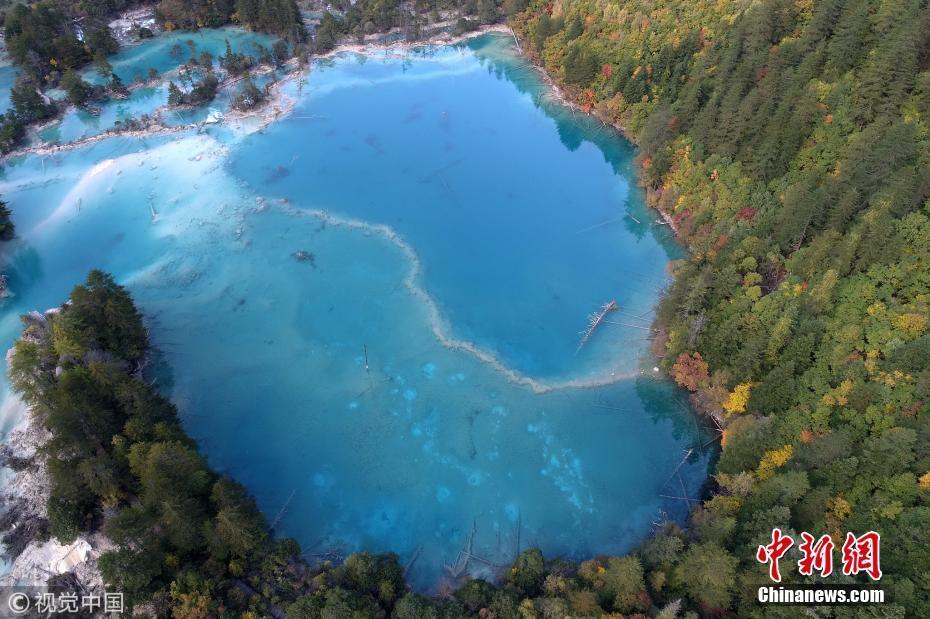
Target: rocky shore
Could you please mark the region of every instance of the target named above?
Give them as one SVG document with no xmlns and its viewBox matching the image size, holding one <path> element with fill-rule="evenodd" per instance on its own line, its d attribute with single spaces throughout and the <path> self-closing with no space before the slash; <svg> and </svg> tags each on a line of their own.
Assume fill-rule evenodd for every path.
<svg viewBox="0 0 930 619">
<path fill-rule="evenodd" d="M 313 56 L 317 58 L 330 58 L 337 55 L 348 52 L 363 54 L 368 52 L 380 50 L 400 50 L 437 45 L 454 45 L 490 33 L 496 33 L 512 35 L 512 31 L 508 26 L 501 24 L 493 24 L 481 26 L 471 31 L 460 34 L 456 34 L 450 30 L 453 22 L 444 22 L 434 27 L 430 34 L 413 41 L 391 39 L 399 33 L 398 29 L 384 33 L 368 35 L 360 42 L 353 42 L 347 37 L 328 52 Z"/>
<path fill-rule="evenodd" d="M 160 29 L 155 16 L 155 5 L 145 5 L 125 11 L 117 18 L 111 21 L 108 25 L 111 31 L 121 46 L 130 45 L 138 41 L 137 30 L 141 28 L 146 28 L 154 35 L 159 33 Z"/>
<path fill-rule="evenodd" d="M 8 572 L 0 577 L 0 586 L 44 586 L 53 582 L 86 594 L 103 594 L 103 582 L 97 566 L 97 560 L 102 553 L 114 547 L 102 534 L 80 535 L 70 544 L 62 544 L 49 536 L 47 506 L 50 482 L 45 459 L 42 449 L 51 436 L 30 411 L 24 410 L 20 421 L 0 447 L 0 466 L 12 472 L 0 489 L 0 537 L 2 541 L 4 558 L 9 564 Z M 35 313 L 32 319 L 46 321 L 46 315 Z"/>
</svg>

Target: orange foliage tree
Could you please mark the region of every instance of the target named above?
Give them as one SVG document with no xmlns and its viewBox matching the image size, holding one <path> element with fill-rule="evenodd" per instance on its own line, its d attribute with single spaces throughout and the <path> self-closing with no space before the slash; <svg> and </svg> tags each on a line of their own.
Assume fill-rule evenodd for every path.
<svg viewBox="0 0 930 619">
<path fill-rule="evenodd" d="M 707 384 L 709 379 L 708 365 L 703 359 L 699 352 L 689 353 L 681 352 L 671 370 L 672 376 L 676 383 L 692 392 Z"/>
</svg>

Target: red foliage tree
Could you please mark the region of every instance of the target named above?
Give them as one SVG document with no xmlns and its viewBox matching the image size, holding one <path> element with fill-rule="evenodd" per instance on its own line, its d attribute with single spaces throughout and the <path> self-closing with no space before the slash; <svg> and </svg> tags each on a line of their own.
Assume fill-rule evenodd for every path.
<svg viewBox="0 0 930 619">
<path fill-rule="evenodd" d="M 736 217 L 737 220 L 751 220 L 754 216 L 756 212 L 756 209 L 749 207 L 743 207 L 737 212 Z"/>
<path fill-rule="evenodd" d="M 689 353 L 681 352 L 671 370 L 673 379 L 680 385 L 692 392 L 707 384 L 709 379 L 708 365 L 703 359 L 699 352 Z"/>
</svg>

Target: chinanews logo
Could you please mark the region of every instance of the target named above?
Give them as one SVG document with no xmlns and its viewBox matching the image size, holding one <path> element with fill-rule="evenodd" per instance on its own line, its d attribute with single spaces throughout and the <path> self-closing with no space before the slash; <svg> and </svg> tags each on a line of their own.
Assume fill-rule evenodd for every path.
<svg viewBox="0 0 930 619">
<path fill-rule="evenodd" d="M 794 604 L 817 605 L 848 604 L 879 604 L 884 602 L 884 590 L 867 585 L 825 584 L 794 584 L 775 587 L 770 585 L 759 586 L 758 602 L 768 604 Z M 866 575 L 874 582 L 878 582 L 882 576 L 880 556 L 880 534 L 873 530 L 861 535 L 847 532 L 840 551 L 841 566 L 837 571 L 846 576 Z M 824 579 L 834 573 L 835 542 L 828 534 L 818 538 L 807 532 L 802 532 L 797 547 L 802 557 L 797 561 L 798 573 L 803 576 L 818 576 Z M 776 527 L 772 531 L 770 543 L 758 546 L 755 559 L 769 568 L 769 579 L 775 583 L 782 583 L 780 561 L 795 544 L 795 540 Z"/>
</svg>

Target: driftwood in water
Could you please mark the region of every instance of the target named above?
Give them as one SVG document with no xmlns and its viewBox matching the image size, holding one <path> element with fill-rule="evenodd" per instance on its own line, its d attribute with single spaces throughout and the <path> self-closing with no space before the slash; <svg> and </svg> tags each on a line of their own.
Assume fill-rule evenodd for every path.
<svg viewBox="0 0 930 619">
<path fill-rule="evenodd" d="M 601 222 L 584 228 L 578 231 L 578 235 L 579 234 L 593 230 L 609 224 L 621 221 L 625 218 L 621 216 L 610 219 Z"/>
<path fill-rule="evenodd" d="M 609 321 L 605 320 L 604 323 L 639 329 L 646 331 L 651 332 L 654 330 L 650 327 L 648 327 L 630 323 L 621 321 Z"/>
<path fill-rule="evenodd" d="M 422 550 L 422 544 L 415 549 L 413 554 L 405 566 L 403 573 L 404 578 L 406 579 L 409 572 L 415 562 L 419 556 Z"/>
<path fill-rule="evenodd" d="M 694 451 L 692 447 L 684 451 L 684 456 L 675 468 L 672 473 L 665 482 L 662 487 L 663 488 L 672 480 L 679 471 L 682 465 L 686 462 L 688 458 L 692 456 Z"/>
<path fill-rule="evenodd" d="M 580 351 L 603 321 L 608 313 L 618 310 L 619 306 L 615 300 L 611 300 L 610 302 L 605 304 L 597 313 L 593 314 L 589 317 L 588 325 L 582 333 L 582 337 L 576 352 Z"/>
<path fill-rule="evenodd" d="M 516 541 L 514 561 L 519 557 L 521 550 L 522 519 L 522 511 L 518 512 L 517 529 Z"/>
<path fill-rule="evenodd" d="M 701 500 L 683 496 L 677 496 L 662 494 L 658 494 L 659 497 L 668 499 L 673 500 L 679 500 L 696 503 L 701 503 Z"/>
<path fill-rule="evenodd" d="M 457 555 L 455 562 L 445 565 L 446 570 L 453 580 L 457 580 L 465 574 L 471 561 L 476 561 L 493 568 L 500 569 L 507 566 L 495 563 L 488 559 L 479 555 L 474 554 L 473 549 L 476 532 L 476 521 L 473 521 L 473 526 L 462 548 Z"/>
<path fill-rule="evenodd" d="M 464 544 L 453 564 L 447 564 L 445 567 L 447 571 L 454 579 L 458 579 L 464 573 L 467 568 L 470 556 L 472 552 L 474 539 L 476 532 L 476 523 L 474 520 L 472 529 L 468 535 Z"/>
<path fill-rule="evenodd" d="M 660 497 L 673 500 L 679 500 L 684 501 L 689 504 L 692 503 L 700 503 L 700 499 L 691 498 L 688 493 L 680 473 L 680 470 L 683 465 L 694 452 L 694 448 L 690 448 L 684 451 L 684 456 L 675 468 L 672 473 L 663 485 L 662 488 L 668 485 L 673 479 L 677 477 L 681 492 L 681 496 L 664 494 L 659 494 Z"/>
<path fill-rule="evenodd" d="M 297 488 L 293 489 L 288 498 L 271 523 L 269 528 L 274 529 L 278 523 L 285 514 L 288 508 L 296 493 L 296 489 Z"/>
</svg>

